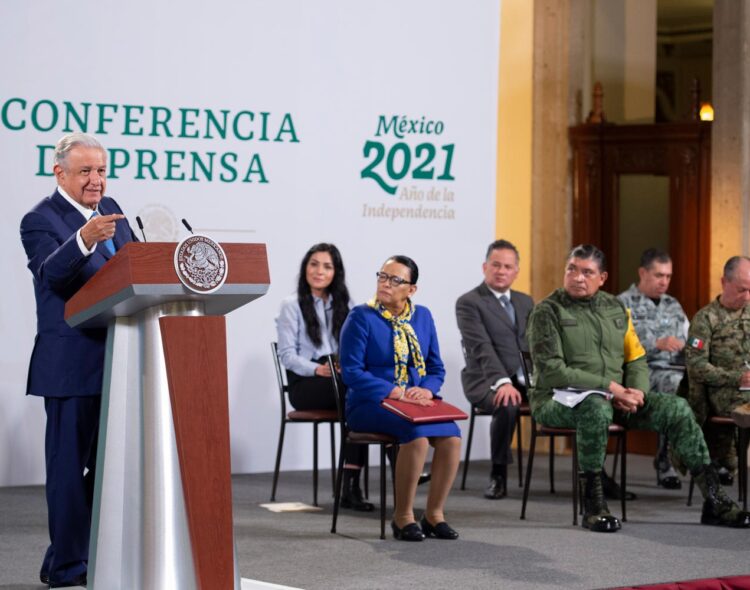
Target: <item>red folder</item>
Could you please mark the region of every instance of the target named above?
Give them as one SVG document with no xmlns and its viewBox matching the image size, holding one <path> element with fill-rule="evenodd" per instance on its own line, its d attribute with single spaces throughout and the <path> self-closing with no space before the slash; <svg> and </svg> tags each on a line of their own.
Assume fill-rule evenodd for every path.
<svg viewBox="0 0 750 590">
<path fill-rule="evenodd" d="M 467 414 L 458 408 L 442 400 L 434 400 L 435 405 L 431 406 L 424 406 L 399 400 L 385 398 L 381 403 L 384 408 L 409 421 L 415 423 L 421 423 L 444 422 L 456 420 L 464 420 L 468 418 Z"/>
</svg>

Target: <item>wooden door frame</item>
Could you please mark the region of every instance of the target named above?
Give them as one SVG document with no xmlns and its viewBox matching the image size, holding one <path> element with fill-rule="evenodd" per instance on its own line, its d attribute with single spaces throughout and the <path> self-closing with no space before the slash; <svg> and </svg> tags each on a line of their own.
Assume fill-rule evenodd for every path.
<svg viewBox="0 0 750 590">
<path fill-rule="evenodd" d="M 604 288 L 616 293 L 625 289 L 628 285 L 618 285 L 619 268 L 619 175 L 624 174 L 652 174 L 669 177 L 669 207 L 670 229 L 669 251 L 673 261 L 675 271 L 669 291 L 680 301 L 689 317 L 710 301 L 709 272 L 710 218 L 711 122 L 693 122 L 640 125 L 582 124 L 568 129 L 573 158 L 572 236 L 574 244 L 590 243 L 602 248 L 609 261 L 609 279 Z"/>
</svg>

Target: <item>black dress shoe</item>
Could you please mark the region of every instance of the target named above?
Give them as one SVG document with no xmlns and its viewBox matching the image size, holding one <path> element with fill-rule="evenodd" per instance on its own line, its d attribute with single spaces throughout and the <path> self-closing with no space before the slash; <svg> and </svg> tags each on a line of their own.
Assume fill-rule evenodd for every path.
<svg viewBox="0 0 750 590">
<path fill-rule="evenodd" d="M 681 489 L 681 482 L 677 474 L 668 457 L 660 455 L 654 459 L 653 464 L 656 471 L 657 485 L 666 489 Z"/>
<path fill-rule="evenodd" d="M 666 489 L 681 489 L 681 482 L 679 478 L 675 475 L 664 475 L 657 472 L 657 484 L 662 487 Z"/>
<path fill-rule="evenodd" d="M 427 538 L 433 536 L 439 539 L 454 540 L 458 539 L 459 534 L 444 521 L 433 525 L 429 523 L 425 516 L 423 516 L 420 522 L 421 528 Z"/>
<path fill-rule="evenodd" d="M 620 500 L 622 496 L 622 491 L 620 487 L 611 476 L 609 476 L 605 471 L 601 471 L 601 477 L 602 487 L 605 498 L 609 499 Z M 626 490 L 625 497 L 625 501 L 632 501 L 637 499 L 636 494 Z"/>
<path fill-rule="evenodd" d="M 401 541 L 420 542 L 425 539 L 425 535 L 416 522 L 407 524 L 403 528 L 399 528 L 393 520 L 391 526 L 394 538 Z"/>
<path fill-rule="evenodd" d="M 484 495 L 485 498 L 494 500 L 504 498 L 507 493 L 505 482 L 505 478 L 498 476 L 492 476 L 490 480 L 489 484 L 485 490 Z"/>
<path fill-rule="evenodd" d="M 340 504 L 341 508 L 350 509 L 357 511 L 370 512 L 374 510 L 374 506 L 372 503 L 365 501 L 360 493 L 348 493 L 350 494 L 343 493 L 341 497 Z"/>
<path fill-rule="evenodd" d="M 85 573 L 72 579 L 68 581 L 60 582 L 51 582 L 49 585 L 50 588 L 59 588 L 68 587 L 87 586 L 87 577 Z"/>
<path fill-rule="evenodd" d="M 721 485 L 726 486 L 732 486 L 734 479 L 732 472 L 725 467 L 719 467 L 717 471 Z"/>
</svg>

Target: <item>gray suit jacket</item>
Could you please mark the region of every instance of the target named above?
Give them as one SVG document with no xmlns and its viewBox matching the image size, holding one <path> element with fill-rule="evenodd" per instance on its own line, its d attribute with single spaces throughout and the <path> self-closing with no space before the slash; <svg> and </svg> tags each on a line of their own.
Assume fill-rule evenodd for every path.
<svg viewBox="0 0 750 590">
<path fill-rule="evenodd" d="M 525 332 L 528 319 L 534 304 L 530 296 L 523 293 L 511 290 L 511 302 L 515 310 L 516 318 L 515 329 L 510 319 L 493 293 L 484 282 L 461 297 L 456 301 L 456 315 L 459 329 L 461 333 L 466 357 L 466 366 L 462 371 L 462 383 L 465 395 L 470 402 L 475 403 L 483 398 L 498 379 L 515 375 L 520 365 L 519 348 L 528 349 Z"/>
</svg>

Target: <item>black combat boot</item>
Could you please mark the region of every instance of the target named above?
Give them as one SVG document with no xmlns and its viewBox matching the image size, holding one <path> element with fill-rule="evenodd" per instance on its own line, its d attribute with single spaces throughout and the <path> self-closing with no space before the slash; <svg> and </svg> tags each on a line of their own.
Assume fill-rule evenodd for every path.
<svg viewBox="0 0 750 590">
<path fill-rule="evenodd" d="M 750 527 L 750 513 L 741 509 L 736 503 L 727 496 L 720 483 L 716 467 L 712 464 L 706 464 L 693 473 L 695 483 L 701 491 L 704 498 L 701 519 L 702 524 L 725 526 L 744 528 Z"/>
<path fill-rule="evenodd" d="M 340 502 L 340 507 L 351 509 L 358 511 L 368 512 L 374 510 L 374 505 L 364 500 L 359 483 L 360 469 L 344 469 L 344 477 L 342 494 Z"/>
<path fill-rule="evenodd" d="M 582 520 L 582 526 L 596 532 L 615 532 L 621 528 L 621 523 L 616 517 L 610 514 L 603 492 L 601 474 L 600 472 L 584 472 L 579 477 L 581 485 L 584 491 L 583 500 L 583 506 L 584 512 Z"/>
</svg>

